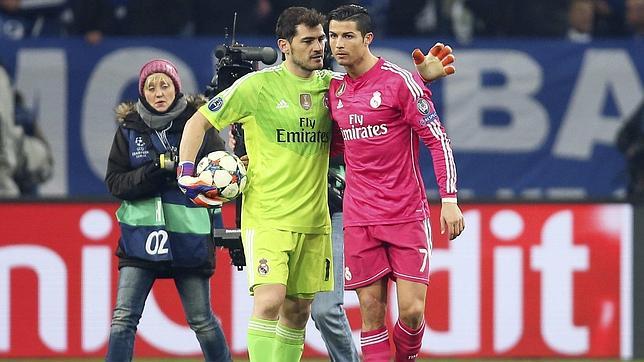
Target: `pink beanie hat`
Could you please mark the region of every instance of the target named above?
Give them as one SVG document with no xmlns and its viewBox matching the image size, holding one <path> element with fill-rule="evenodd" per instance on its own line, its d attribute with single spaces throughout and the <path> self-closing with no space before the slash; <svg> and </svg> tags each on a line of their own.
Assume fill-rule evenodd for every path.
<svg viewBox="0 0 644 362">
<path fill-rule="evenodd" d="M 145 82 L 148 76 L 155 73 L 163 73 L 167 75 L 172 81 L 174 85 L 177 92 L 181 92 L 181 82 L 176 68 L 174 64 L 167 60 L 161 59 L 154 59 L 144 64 L 140 71 L 139 82 L 139 91 L 140 95 L 143 95 L 143 90 Z"/>
</svg>

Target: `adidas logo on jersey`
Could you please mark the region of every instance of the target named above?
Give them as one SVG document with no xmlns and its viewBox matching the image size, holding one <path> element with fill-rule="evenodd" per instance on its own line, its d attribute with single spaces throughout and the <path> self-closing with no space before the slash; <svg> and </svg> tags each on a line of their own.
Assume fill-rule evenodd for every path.
<svg viewBox="0 0 644 362">
<path fill-rule="evenodd" d="M 277 103 L 276 108 L 277 109 L 284 109 L 289 107 L 288 103 L 283 99 L 282 99 Z"/>
<path fill-rule="evenodd" d="M 339 100 L 337 105 L 336 108 L 336 109 L 340 109 L 343 108 L 343 104 L 341 100 Z"/>
</svg>

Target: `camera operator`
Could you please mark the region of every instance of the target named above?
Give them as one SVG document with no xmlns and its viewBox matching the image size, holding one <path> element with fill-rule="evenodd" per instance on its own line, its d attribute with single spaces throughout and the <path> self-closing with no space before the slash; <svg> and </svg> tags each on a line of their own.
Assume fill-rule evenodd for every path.
<svg viewBox="0 0 644 362">
<path fill-rule="evenodd" d="M 106 361 L 131 361 L 136 329 L 148 295 L 156 278 L 173 278 L 189 324 L 198 339 L 205 361 L 230 361 L 231 357 L 221 326 L 213 314 L 210 302 L 210 278 L 214 272 L 215 262 L 212 223 L 221 223 L 220 210 L 197 207 L 178 189 L 175 175 L 179 143 L 186 122 L 206 100 L 197 96 L 184 96 L 181 92 L 181 83 L 176 67 L 167 60 L 156 59 L 148 62 L 140 69 L 138 103 L 121 103 L 116 109 L 118 125 L 110 153 L 105 181 L 111 194 L 123 201 L 116 214 L 122 230 L 116 254 L 119 258 L 119 275 L 117 297 L 113 314 Z M 206 133 L 197 157 L 201 158 L 213 151 L 224 149 L 224 142 L 213 129 Z"/>
</svg>

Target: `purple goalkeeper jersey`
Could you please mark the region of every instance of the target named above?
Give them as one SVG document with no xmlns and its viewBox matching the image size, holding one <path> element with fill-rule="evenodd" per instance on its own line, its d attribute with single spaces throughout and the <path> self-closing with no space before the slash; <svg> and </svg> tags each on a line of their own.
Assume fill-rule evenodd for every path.
<svg viewBox="0 0 644 362">
<path fill-rule="evenodd" d="M 401 223 L 429 218 L 429 209 L 424 185 L 419 167 L 419 137 L 430 150 L 441 199 L 456 199 L 456 170 L 449 139 L 435 111 L 431 98 L 431 93 L 425 86 L 419 76 L 381 58 L 372 69 L 355 79 L 346 74 L 342 79 L 332 79 L 329 92 L 329 107 L 333 119 L 337 124 L 335 137 L 343 140 L 346 169 L 346 185 L 343 208 L 345 226 L 352 226 Z"/>
</svg>

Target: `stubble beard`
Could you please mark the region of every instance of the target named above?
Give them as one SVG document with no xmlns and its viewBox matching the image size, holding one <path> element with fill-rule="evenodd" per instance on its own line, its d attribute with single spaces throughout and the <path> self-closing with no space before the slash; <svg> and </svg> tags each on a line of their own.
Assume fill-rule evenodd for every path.
<svg viewBox="0 0 644 362">
<path fill-rule="evenodd" d="M 312 65 L 309 63 L 298 58 L 294 57 L 293 59 L 293 63 L 297 66 L 304 70 L 311 72 L 318 70 L 323 68 L 323 64 L 316 65 Z"/>
</svg>

